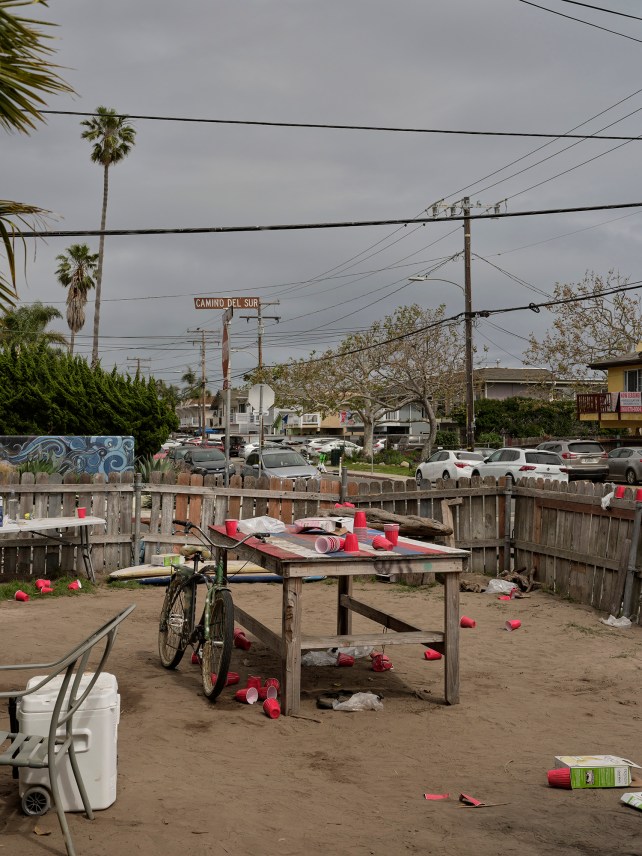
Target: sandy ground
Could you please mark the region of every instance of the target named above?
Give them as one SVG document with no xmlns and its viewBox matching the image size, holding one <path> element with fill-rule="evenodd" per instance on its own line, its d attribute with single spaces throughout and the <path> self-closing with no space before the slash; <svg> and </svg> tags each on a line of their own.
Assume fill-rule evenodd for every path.
<svg viewBox="0 0 642 856">
<path fill-rule="evenodd" d="M 157 618 L 165 589 L 151 587 L 133 591 L 115 590 L 52 601 L 0 604 L 0 655 L 3 662 L 50 659 L 132 601 L 139 606 L 122 627 L 107 669 L 118 677 L 121 697 L 117 802 L 90 822 L 79 814 L 68 815 L 79 856 L 100 856 L 133 852 L 143 856 L 278 853 L 284 856 L 411 854 L 532 856 L 642 854 L 642 814 L 619 803 L 621 790 L 566 791 L 547 788 L 546 773 L 558 753 L 611 753 L 642 762 L 641 626 L 623 632 L 602 626 L 595 611 L 538 592 L 528 599 L 505 604 L 486 594 L 462 593 L 462 612 L 477 619 L 477 629 L 461 631 L 461 705 L 449 707 L 442 704 L 443 662 L 425 662 L 417 645 L 388 648 L 396 670 L 377 675 L 363 659 L 352 669 L 321 668 L 304 670 L 302 718 L 266 719 L 259 706 L 239 705 L 230 689 L 213 705 L 200 694 L 199 670 L 186 659 L 175 673 L 161 669 L 156 650 Z M 39 819 L 22 816 L 15 783 L 7 768 L 0 768 L 0 855 L 31 856 L 66 853 L 54 813 Z M 415 591 L 378 583 L 355 583 L 361 597 L 409 620 L 440 628 L 444 594 L 440 586 Z M 351 713 L 316 710 L 316 694 L 340 687 L 384 692 L 384 711 Z M 333 629 L 336 587 L 326 582 L 304 586 L 304 631 Z M 276 627 L 280 606 L 279 586 L 236 585 L 233 596 L 250 611 Z M 235 650 L 232 668 L 242 674 L 274 675 L 277 663 L 258 642 L 247 653 Z M 466 809 L 457 802 L 461 791 L 499 806 Z M 510 634 L 502 629 L 506 618 L 521 618 L 523 628 Z M 425 793 L 450 793 L 449 801 L 426 802 Z M 357 627 L 373 627 L 356 615 Z"/>
</svg>

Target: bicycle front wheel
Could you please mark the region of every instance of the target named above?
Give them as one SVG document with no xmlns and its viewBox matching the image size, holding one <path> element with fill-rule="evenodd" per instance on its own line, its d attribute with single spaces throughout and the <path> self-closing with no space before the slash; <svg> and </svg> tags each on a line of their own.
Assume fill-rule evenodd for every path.
<svg viewBox="0 0 642 856">
<path fill-rule="evenodd" d="M 231 657 L 234 633 L 234 613 L 231 593 L 226 589 L 220 589 L 215 592 L 213 603 L 206 605 L 206 609 L 210 609 L 209 618 L 209 631 L 208 638 L 204 640 L 201 659 L 203 688 L 205 696 L 213 700 L 218 696 L 226 684 Z"/>
<path fill-rule="evenodd" d="M 188 586 L 182 586 L 179 578 L 175 577 L 170 583 L 167 589 L 160 616 L 158 641 L 161 664 L 168 669 L 175 669 L 182 659 L 187 645 L 188 636 L 191 631 L 191 603 L 192 589 Z"/>
</svg>

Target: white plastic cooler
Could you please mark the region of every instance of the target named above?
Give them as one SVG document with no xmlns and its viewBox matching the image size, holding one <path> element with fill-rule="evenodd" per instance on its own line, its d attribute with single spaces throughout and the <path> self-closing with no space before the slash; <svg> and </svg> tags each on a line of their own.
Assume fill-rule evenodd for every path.
<svg viewBox="0 0 642 856">
<path fill-rule="evenodd" d="M 74 745 L 81 774 L 92 809 L 98 810 L 107 808 L 115 802 L 117 777 L 117 733 L 120 714 L 120 699 L 116 677 L 108 673 L 102 673 L 85 701 L 74 717 Z M 64 677 L 58 676 L 40 690 L 22 698 L 18 706 L 18 718 L 21 731 L 37 735 L 47 735 L 55 702 Z M 61 795 L 64 811 L 84 811 L 68 757 L 59 777 Z M 21 798 L 31 785 L 50 785 L 47 769 L 35 769 L 19 768 L 19 791 Z M 93 675 L 87 674 L 82 678 L 80 694 L 87 686 Z M 37 684 L 44 676 L 30 678 L 27 689 Z"/>
</svg>

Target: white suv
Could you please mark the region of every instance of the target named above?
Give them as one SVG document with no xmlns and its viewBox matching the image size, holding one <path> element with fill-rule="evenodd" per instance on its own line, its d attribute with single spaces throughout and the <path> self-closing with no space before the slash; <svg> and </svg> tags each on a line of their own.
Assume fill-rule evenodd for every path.
<svg viewBox="0 0 642 856">
<path fill-rule="evenodd" d="M 515 480 L 522 478 L 541 478 L 559 481 L 568 482 L 569 476 L 561 458 L 558 454 L 538 449 L 527 449 L 512 447 L 506 447 L 495 451 L 482 463 L 474 467 L 473 475 L 500 477 L 510 476 Z"/>
</svg>

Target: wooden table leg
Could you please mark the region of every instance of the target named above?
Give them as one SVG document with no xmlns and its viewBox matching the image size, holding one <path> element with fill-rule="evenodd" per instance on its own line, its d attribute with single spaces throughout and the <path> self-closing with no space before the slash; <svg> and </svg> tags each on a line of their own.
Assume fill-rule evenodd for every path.
<svg viewBox="0 0 642 856">
<path fill-rule="evenodd" d="M 284 715 L 295 714 L 300 710 L 301 662 L 301 608 L 302 582 L 301 578 L 292 578 L 284 577 L 283 584 L 281 660 L 282 664 L 282 710 Z"/>
<path fill-rule="evenodd" d="M 341 596 L 344 594 L 350 596 L 352 595 L 352 588 L 353 578 L 347 575 L 338 577 L 338 598 L 337 621 L 337 635 L 348 635 L 352 633 L 352 611 L 346 607 L 341 605 Z"/>
<path fill-rule="evenodd" d="M 459 623 L 460 619 L 459 612 L 459 591 L 460 577 L 459 573 L 445 573 L 444 578 L 444 614 L 445 636 L 445 699 L 448 704 L 459 704 L 459 636 L 460 628 Z"/>
</svg>

